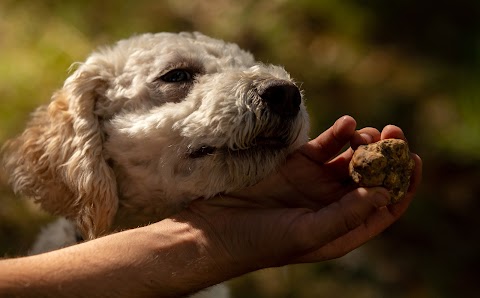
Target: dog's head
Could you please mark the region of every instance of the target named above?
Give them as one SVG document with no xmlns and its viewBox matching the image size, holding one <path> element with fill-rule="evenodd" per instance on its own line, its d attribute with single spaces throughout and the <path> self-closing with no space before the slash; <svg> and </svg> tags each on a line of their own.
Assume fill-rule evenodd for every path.
<svg viewBox="0 0 480 298">
<path fill-rule="evenodd" d="M 122 217 L 136 214 L 148 214 L 159 219 L 174 212 L 193 199 L 237 190 L 255 183 L 274 171 L 285 159 L 288 154 L 307 141 L 308 119 L 300 90 L 283 68 L 256 62 L 252 56 L 235 45 L 198 34 L 177 34 L 161 33 L 136 36 L 94 53 L 67 79 L 63 88 L 55 94 L 49 106 L 40 108 L 33 114 L 30 124 L 21 136 L 7 143 L 4 149 L 4 164 L 15 190 L 39 201 L 46 210 L 75 219 L 86 237 L 93 238 L 109 230 L 120 206 Z"/>
</svg>

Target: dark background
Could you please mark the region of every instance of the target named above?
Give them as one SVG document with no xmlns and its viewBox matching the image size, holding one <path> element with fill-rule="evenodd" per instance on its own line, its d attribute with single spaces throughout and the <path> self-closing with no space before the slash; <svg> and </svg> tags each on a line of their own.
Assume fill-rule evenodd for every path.
<svg viewBox="0 0 480 298">
<path fill-rule="evenodd" d="M 208 35 L 234 42 L 249 50 L 261 61 L 284 65 L 305 91 L 312 122 L 311 137 L 316 136 L 343 114 L 355 116 L 360 127 L 369 126 L 380 128 L 388 124 L 396 124 L 404 129 L 411 146 L 424 160 L 424 181 L 419 194 L 406 215 L 379 237 L 343 258 L 328 262 L 265 270 L 230 281 L 234 297 L 363 297 L 480 297 L 480 242 L 478 230 L 480 222 L 480 33 L 480 1 L 344 0 L 275 0 L 145 1 L 36 1 L 2 0 L 0 4 L 0 143 L 21 131 L 30 112 L 37 106 L 48 102 L 51 94 L 62 85 L 73 62 L 82 60 L 97 47 L 137 33 L 165 31 L 200 31 Z M 41 227 L 52 218 L 41 212 L 31 202 L 15 198 L 5 183 L 0 185 L 0 256 L 12 257 L 26 251 Z"/>
</svg>

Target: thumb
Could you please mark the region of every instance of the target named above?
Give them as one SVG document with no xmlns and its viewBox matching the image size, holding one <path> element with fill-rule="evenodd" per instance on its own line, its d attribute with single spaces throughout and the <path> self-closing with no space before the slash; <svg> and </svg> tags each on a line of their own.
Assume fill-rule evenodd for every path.
<svg viewBox="0 0 480 298">
<path fill-rule="evenodd" d="M 343 116 L 336 121 L 332 126 L 316 138 L 303 146 L 300 151 L 313 161 L 320 163 L 324 163 L 333 158 L 350 140 L 355 133 L 356 125 L 356 121 L 351 116 Z"/>
</svg>

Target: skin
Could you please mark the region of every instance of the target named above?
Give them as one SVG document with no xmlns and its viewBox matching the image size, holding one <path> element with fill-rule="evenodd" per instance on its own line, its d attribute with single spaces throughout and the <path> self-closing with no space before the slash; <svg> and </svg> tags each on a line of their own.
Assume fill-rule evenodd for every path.
<svg viewBox="0 0 480 298">
<path fill-rule="evenodd" d="M 297 263 L 324 261 L 342 256 L 360 246 L 380 233 L 397 220 L 408 208 L 420 183 L 422 167 L 421 159 L 412 153 L 416 165 L 408 194 L 399 204 L 387 205 L 390 196 L 384 188 L 358 188 L 348 182 L 348 166 L 353 150 L 349 149 L 337 155 L 348 142 L 354 148 L 361 144 L 369 143 L 388 138 L 406 139 L 402 130 L 395 126 L 386 126 L 381 132 L 373 128 L 364 128 L 357 131 L 355 119 L 345 116 L 335 122 L 333 126 L 289 157 L 287 162 L 278 172 L 252 187 L 236 193 L 221 196 L 208 200 L 196 200 L 186 209 L 172 217 L 148 226 L 111 235 L 82 244 L 37 256 L 0 261 L 0 295 L 51 297 L 73 297 L 77 296 L 100 297 L 179 297 L 240 275 L 259 269 Z"/>
</svg>

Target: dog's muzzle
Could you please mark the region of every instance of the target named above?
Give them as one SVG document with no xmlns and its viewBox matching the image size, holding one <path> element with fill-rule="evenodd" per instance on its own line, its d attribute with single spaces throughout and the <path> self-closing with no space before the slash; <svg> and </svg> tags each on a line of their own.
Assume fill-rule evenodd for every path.
<svg viewBox="0 0 480 298">
<path fill-rule="evenodd" d="M 291 141 L 288 140 L 287 136 L 292 122 L 299 112 L 302 100 L 302 96 L 298 87 L 289 81 L 283 80 L 268 80 L 263 82 L 255 87 L 255 94 L 251 104 L 257 106 L 263 106 L 260 110 L 267 111 L 272 117 L 277 119 L 275 127 L 269 127 L 268 131 L 264 131 L 258 135 L 248 143 L 247 149 L 260 148 L 275 150 L 282 149 L 289 146 Z M 212 147 L 213 146 L 204 145 L 196 148 L 189 148 L 186 155 L 190 158 L 201 158 L 215 153 L 220 149 L 232 150 L 237 152 L 242 151 L 233 149 Z M 263 117 L 261 114 L 256 116 Z"/>
</svg>

